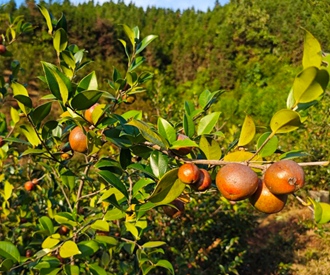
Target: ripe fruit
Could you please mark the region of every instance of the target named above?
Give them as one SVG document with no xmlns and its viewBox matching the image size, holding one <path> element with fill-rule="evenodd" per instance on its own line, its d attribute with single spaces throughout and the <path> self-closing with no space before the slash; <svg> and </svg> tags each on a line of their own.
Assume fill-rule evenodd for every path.
<svg viewBox="0 0 330 275">
<path fill-rule="evenodd" d="M 204 191 L 208 189 L 211 185 L 212 182 L 211 177 L 207 170 L 203 169 L 200 169 L 200 176 L 198 181 L 193 186 L 194 189 L 198 191 Z"/>
<path fill-rule="evenodd" d="M 32 257 L 33 253 L 34 252 L 30 249 L 27 249 L 25 253 L 25 256 L 28 258 Z"/>
<path fill-rule="evenodd" d="M 180 147 L 175 149 L 174 148 L 173 152 L 179 155 L 184 156 L 188 154 L 192 151 L 193 148 L 191 147 Z M 182 134 L 178 134 L 177 136 L 177 140 L 182 140 L 189 139 L 186 135 Z"/>
<path fill-rule="evenodd" d="M 186 163 L 181 166 L 180 167 L 178 171 L 178 177 L 183 183 L 188 184 L 193 184 L 197 182 L 199 180 L 200 174 L 199 168 L 193 163 Z"/>
<path fill-rule="evenodd" d="M 0 44 L 0 54 L 4 54 L 6 51 L 6 47 L 4 45 Z"/>
<path fill-rule="evenodd" d="M 92 124 L 93 124 L 92 114 L 95 108 L 95 107 L 99 105 L 99 103 L 95 103 L 95 104 L 90 107 L 90 108 L 86 110 L 84 116 L 86 120 Z"/>
<path fill-rule="evenodd" d="M 259 180 L 259 183 L 257 191 L 249 198 L 251 204 L 258 210 L 264 213 L 270 214 L 279 212 L 283 209 L 286 203 L 288 195 L 287 194 L 277 195 L 271 193 L 266 185 L 263 181 Z"/>
<path fill-rule="evenodd" d="M 37 178 L 33 178 L 31 182 L 35 185 L 38 184 L 39 180 Z"/>
<path fill-rule="evenodd" d="M 78 126 L 71 131 L 71 132 L 69 136 L 69 143 L 72 150 L 82 153 L 86 151 L 88 147 L 87 144 L 87 137 L 84 133 L 82 129 Z"/>
<path fill-rule="evenodd" d="M 58 230 L 58 233 L 61 235 L 65 235 L 69 233 L 69 228 L 63 225 L 61 225 Z"/>
<path fill-rule="evenodd" d="M 165 214 L 170 217 L 173 218 L 177 218 L 182 215 L 183 211 L 184 213 L 185 206 L 184 208 L 184 203 L 178 199 L 176 199 L 170 203 L 174 206 L 164 206 L 162 207 Z"/>
<path fill-rule="evenodd" d="M 218 172 L 216 176 L 216 184 L 219 190 L 223 196 L 229 200 L 234 201 L 242 200 L 249 197 L 257 190 L 258 186 L 258 177 L 256 173 L 249 167 L 245 165 L 238 163 L 231 163 L 222 167 Z"/>
<path fill-rule="evenodd" d="M 0 137 L 0 147 L 2 147 L 5 143 L 4 139 L 2 138 L 4 137 Z"/>
<path fill-rule="evenodd" d="M 32 191 L 34 187 L 34 183 L 33 185 L 32 181 L 27 181 L 24 185 L 25 190 L 28 191 Z"/>
<path fill-rule="evenodd" d="M 281 160 L 269 166 L 264 175 L 264 181 L 270 191 L 274 194 L 289 194 L 294 192 L 303 187 L 305 182 L 303 169 L 295 162 L 292 160 Z"/>
<path fill-rule="evenodd" d="M 135 94 L 131 95 L 130 95 L 124 94 L 126 95 L 123 95 L 122 99 L 124 103 L 128 104 L 132 104 L 134 103 L 136 99 L 136 95 Z"/>
</svg>

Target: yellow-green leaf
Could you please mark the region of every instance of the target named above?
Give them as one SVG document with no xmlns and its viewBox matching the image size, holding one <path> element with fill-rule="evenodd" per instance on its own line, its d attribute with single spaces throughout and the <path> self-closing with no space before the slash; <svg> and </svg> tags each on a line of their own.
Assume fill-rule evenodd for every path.
<svg viewBox="0 0 330 275">
<path fill-rule="evenodd" d="M 10 198 L 12 194 L 12 190 L 14 189 L 14 186 L 7 181 L 5 181 L 4 188 L 4 198 L 6 202 L 9 198 Z"/>
<path fill-rule="evenodd" d="M 301 120 L 300 116 L 297 112 L 287 109 L 283 109 L 281 110 L 280 110 L 274 114 L 271 120 L 270 125 L 272 132 L 277 133 L 287 133 L 295 130 L 299 128 L 301 124 Z"/>
<path fill-rule="evenodd" d="M 22 132 L 22 133 L 27 139 L 31 144 L 34 147 L 38 146 L 41 142 L 37 134 L 31 125 L 27 124 L 25 125 L 21 125 L 20 128 Z"/>
<path fill-rule="evenodd" d="M 91 226 L 91 228 L 105 232 L 109 232 L 110 229 L 109 224 L 107 221 L 103 220 L 96 220 Z"/>
<path fill-rule="evenodd" d="M 13 95 L 16 96 L 23 95 L 21 96 L 29 97 L 29 95 L 26 89 L 22 84 L 15 82 L 14 81 L 11 85 L 11 86 L 13 90 Z M 28 113 L 28 112 L 24 104 L 18 101 L 17 100 L 19 107 L 26 116 Z"/>
<path fill-rule="evenodd" d="M 260 159 L 260 157 L 258 156 L 254 156 L 254 154 L 250 152 L 244 151 L 237 151 L 229 153 L 224 157 L 224 161 L 233 162 L 243 162 L 249 160 L 253 157 L 252 161 L 253 160 L 256 161 Z"/>
<path fill-rule="evenodd" d="M 14 125 L 18 123 L 16 122 L 19 122 L 20 119 L 19 114 L 17 110 L 15 108 L 11 107 L 10 111 L 11 117 L 11 119 Z"/>
<path fill-rule="evenodd" d="M 251 142 L 253 139 L 255 135 L 256 129 L 254 122 L 251 116 L 247 115 L 246 116 L 244 122 L 242 126 L 241 132 L 237 146 L 244 146 Z"/>
<path fill-rule="evenodd" d="M 318 68 L 321 66 L 322 59 L 321 52 L 321 46 L 317 39 L 309 32 L 305 29 L 304 49 L 303 54 L 303 61 L 302 61 L 304 69 L 308 67 L 314 66 Z"/>
<path fill-rule="evenodd" d="M 205 155 L 206 159 L 211 160 L 218 160 L 221 158 L 222 152 L 220 146 L 216 140 L 212 139 L 209 141 L 203 134 L 200 139 L 199 146 L 199 147 Z"/>
<path fill-rule="evenodd" d="M 129 222 L 125 222 L 125 226 L 127 231 L 131 233 L 134 237 L 135 239 L 139 239 L 138 232 L 138 231 L 136 227 L 133 223 Z"/>
<path fill-rule="evenodd" d="M 51 34 L 53 30 L 52 20 L 49 12 L 45 7 L 41 5 L 37 5 L 40 11 L 44 17 L 46 21 L 48 28 L 48 33 Z"/>
<path fill-rule="evenodd" d="M 60 239 L 60 234 L 56 233 L 57 234 L 53 234 L 45 239 L 42 244 L 42 248 L 44 249 L 48 248 L 50 249 L 57 245 L 61 240 Z"/>
<path fill-rule="evenodd" d="M 66 241 L 60 248 L 59 253 L 62 258 L 68 258 L 81 253 L 76 243 L 72 241 Z"/>
<path fill-rule="evenodd" d="M 66 49 L 68 43 L 67 34 L 65 30 L 61 28 L 59 29 L 57 29 L 54 36 L 53 43 L 54 47 L 57 52 L 58 55 L 63 51 Z"/>
</svg>

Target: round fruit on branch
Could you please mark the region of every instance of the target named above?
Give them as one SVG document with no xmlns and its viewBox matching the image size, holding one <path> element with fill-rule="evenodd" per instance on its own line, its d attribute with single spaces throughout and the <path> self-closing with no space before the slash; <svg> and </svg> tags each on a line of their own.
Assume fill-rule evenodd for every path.
<svg viewBox="0 0 330 275">
<path fill-rule="evenodd" d="M 84 116 L 87 121 L 92 124 L 93 124 L 92 114 L 95 108 L 96 107 L 100 104 L 99 103 L 95 103 L 95 104 L 90 107 L 90 108 L 85 111 Z"/>
<path fill-rule="evenodd" d="M 200 175 L 199 180 L 191 187 L 197 191 L 205 191 L 210 188 L 210 187 L 212 183 L 211 177 L 207 170 L 203 169 L 200 169 Z"/>
<path fill-rule="evenodd" d="M 303 187 L 305 183 L 305 178 L 303 168 L 296 163 L 292 160 L 281 160 L 276 162 L 269 166 L 265 172 L 264 177 L 264 181 L 270 191 L 274 194 L 289 194 L 294 192 Z"/>
<path fill-rule="evenodd" d="M 87 151 L 88 146 L 87 143 L 87 137 L 84 132 L 82 128 L 78 126 L 76 126 L 70 133 L 69 138 L 69 142 L 71 149 L 77 152 L 83 153 L 86 151 Z"/>
<path fill-rule="evenodd" d="M 264 213 L 271 214 L 276 213 L 282 210 L 284 207 L 286 203 L 288 195 L 287 194 L 277 195 L 271 193 L 265 183 L 261 180 L 259 180 L 258 188 L 256 192 L 249 198 L 251 204 L 258 210 Z"/>
<path fill-rule="evenodd" d="M 174 151 L 172 152 L 178 155 L 183 156 L 187 155 L 191 152 L 193 148 L 191 147 L 181 147 L 171 150 Z M 189 139 L 189 137 L 183 134 L 179 133 L 177 136 L 177 140 L 182 140 Z"/>
<path fill-rule="evenodd" d="M 236 201 L 245 199 L 249 197 L 257 190 L 258 186 L 258 177 L 256 173 L 249 167 L 245 165 L 238 163 L 229 163 L 221 168 L 218 172 L 216 176 L 216 184 L 219 190 L 223 196 L 227 199 L 232 201 Z"/>
<path fill-rule="evenodd" d="M 6 47 L 4 45 L 0 44 L 0 55 L 7 53 L 6 52 Z"/>
<path fill-rule="evenodd" d="M 182 215 L 185 209 L 184 204 L 181 200 L 177 199 L 176 199 L 170 203 L 174 206 L 167 205 L 162 207 L 163 210 L 166 215 L 172 218 L 177 218 Z"/>
<path fill-rule="evenodd" d="M 182 165 L 181 165 L 178 171 L 178 177 L 183 183 L 191 185 L 192 184 L 196 184 L 200 177 L 200 171 L 198 167 L 193 163 L 186 163 Z"/>
<path fill-rule="evenodd" d="M 34 185 L 32 181 L 27 181 L 26 183 L 25 181 L 24 187 L 26 191 L 32 191 L 34 189 Z"/>
</svg>

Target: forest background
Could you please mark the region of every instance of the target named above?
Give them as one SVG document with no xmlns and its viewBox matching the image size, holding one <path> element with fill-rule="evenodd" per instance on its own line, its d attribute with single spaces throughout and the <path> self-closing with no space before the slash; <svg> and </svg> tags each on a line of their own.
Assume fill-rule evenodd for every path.
<svg viewBox="0 0 330 275">
<path fill-rule="evenodd" d="M 330 1 L 294 0 L 233 0 L 222 7 L 216 0 L 213 9 L 203 12 L 190 9 L 183 11 L 150 7 L 145 10 L 132 4 L 126 5 L 121 1 L 117 3 L 109 2 L 100 5 L 92 2 L 75 5 L 68 1 L 42 3 L 58 18 L 63 11 L 70 26 L 70 42 L 86 49 L 90 59 L 94 60 L 93 69 L 97 72 L 101 89 L 107 89 L 107 80 L 114 67 L 124 69 L 123 50 L 118 38 L 123 36 L 123 30 L 120 25 L 139 26 L 142 34 L 156 34 L 159 38 L 145 51 L 146 63 L 144 69 L 154 72 L 154 77 L 143 96 L 139 96 L 136 102 L 127 108 L 138 106 L 151 120 L 161 114 L 167 118 L 181 117 L 180 109 L 186 99 L 196 98 L 204 89 L 225 91 L 213 109 L 221 112 L 223 128 L 230 131 L 232 141 L 238 138 L 240 127 L 246 114 L 251 115 L 259 127 L 267 125 L 274 111 L 283 108 L 294 77 L 301 69 L 302 50 L 304 29 L 310 31 L 320 42 L 324 49 L 329 50 L 330 32 Z M 257 274 L 303 274 L 301 268 L 308 274 L 328 274 L 330 252 L 322 246 L 330 242 L 326 228 L 319 229 L 319 234 L 312 233 L 307 213 L 301 214 L 299 205 L 293 200 L 288 207 L 287 217 L 283 213 L 279 216 L 269 218 L 255 214 L 246 214 L 239 220 L 233 220 L 231 216 L 211 232 L 205 226 L 194 238 L 193 242 L 199 245 L 204 242 L 205 234 L 215 234 L 215 229 L 237 230 L 232 233 L 240 237 L 222 261 L 227 263 L 222 273 Z M 14 1 L 10 1 L 0 8 L 0 14 L 10 13 L 13 17 L 21 15 L 35 27 L 33 34 L 23 36 L 21 43 L 7 46 L 21 63 L 21 67 L 30 69 L 21 73 L 21 82 L 26 83 L 30 94 L 40 97 L 46 90 L 42 83 L 32 77 L 42 74 L 41 59 L 56 60 L 56 53 L 47 51 L 51 38 L 44 33 L 43 19 L 33 0 L 18 7 Z M 312 111 L 312 119 L 306 123 L 306 127 L 290 138 L 285 137 L 285 149 L 307 151 L 304 161 L 328 160 L 330 156 L 328 143 L 330 116 L 329 104 L 330 100 L 328 91 L 325 97 Z M 187 224 L 192 225 L 194 206 L 187 210 L 187 217 L 182 219 L 181 223 L 168 221 L 169 242 L 178 243 L 177 251 L 171 251 L 173 260 L 191 270 L 191 274 L 202 274 L 200 270 L 214 274 L 207 265 L 218 258 L 209 250 L 202 261 L 193 254 L 189 260 L 180 250 L 179 245 L 188 240 L 182 241 L 176 233 L 184 231 Z M 303 198 L 309 190 L 329 190 L 329 167 L 305 169 L 308 180 L 307 188 L 300 193 Z M 194 226 L 199 227 L 199 223 L 205 224 L 207 216 L 194 217 Z M 1 72 L 9 67 L 5 60 L 0 66 Z M 249 240 L 247 227 L 256 233 Z M 10 105 L 5 105 L 1 111 L 8 112 Z M 7 27 L 0 24 L 0 34 Z M 207 212 L 208 204 L 199 207 Z M 274 247 L 283 249 L 280 254 Z"/>
</svg>

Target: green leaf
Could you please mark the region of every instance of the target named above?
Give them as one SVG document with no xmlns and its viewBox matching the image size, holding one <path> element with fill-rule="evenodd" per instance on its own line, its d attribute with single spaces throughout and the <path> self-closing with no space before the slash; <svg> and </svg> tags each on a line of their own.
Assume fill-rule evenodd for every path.
<svg viewBox="0 0 330 275">
<path fill-rule="evenodd" d="M 128 193 L 126 188 L 122 181 L 116 176 L 111 172 L 107 170 L 100 170 L 102 171 L 98 171 L 98 173 L 105 181 L 106 182 L 111 185 L 118 189 L 127 199 L 128 197 Z"/>
<path fill-rule="evenodd" d="M 11 198 L 13 189 L 14 189 L 14 186 L 7 181 L 5 181 L 4 186 L 4 200 L 7 201 Z"/>
<path fill-rule="evenodd" d="M 40 275 L 56 275 L 63 269 L 61 268 L 44 268 L 46 269 L 41 269 L 40 271 Z"/>
<path fill-rule="evenodd" d="M 43 258 L 42 255 L 47 251 L 43 251 L 43 254 L 41 254 L 40 252 L 41 251 L 37 252 L 38 257 L 42 257 L 42 259 L 34 266 L 34 269 L 39 270 L 54 268 L 60 266 L 61 262 L 56 257 L 52 256 L 44 256 Z"/>
<path fill-rule="evenodd" d="M 133 186 L 133 198 L 137 196 L 135 195 L 138 195 L 139 191 L 144 187 L 152 183 L 154 183 L 154 180 L 149 178 L 140 178 Z"/>
<path fill-rule="evenodd" d="M 51 34 L 53 30 L 52 20 L 51 15 L 47 9 L 43 6 L 38 4 L 39 5 L 37 5 L 40 11 L 44 17 L 46 21 L 48 29 L 48 33 Z"/>
<path fill-rule="evenodd" d="M 222 154 L 222 152 L 220 146 L 217 141 L 212 138 L 211 140 L 209 141 L 203 134 L 200 139 L 199 147 L 204 154 L 207 160 L 218 160 L 221 158 Z"/>
<path fill-rule="evenodd" d="M 166 149 L 167 145 L 168 144 L 165 144 L 163 139 L 147 124 L 145 122 L 133 119 L 131 121 L 126 124 L 134 126 L 137 128 L 138 128 L 142 136 L 148 141 L 152 143 L 161 147 L 161 149 Z"/>
<path fill-rule="evenodd" d="M 134 224 L 130 222 L 125 222 L 125 224 L 126 230 L 132 234 L 137 241 L 139 238 L 139 234 L 138 230 Z"/>
<path fill-rule="evenodd" d="M 14 97 L 18 102 L 19 103 L 23 104 L 25 107 L 32 108 L 32 101 L 30 97 L 24 95 L 18 94 L 20 95 L 15 95 Z"/>
<path fill-rule="evenodd" d="M 44 216 L 40 218 L 39 217 L 39 222 L 41 230 L 46 231 L 48 236 L 49 235 L 50 235 L 54 233 L 54 227 L 52 221 L 49 217 L 45 216 Z"/>
<path fill-rule="evenodd" d="M 157 126 L 159 135 L 165 138 L 171 143 L 175 141 L 177 137 L 176 131 L 172 125 L 166 120 L 160 117 L 158 119 Z"/>
<path fill-rule="evenodd" d="M 77 255 L 77 258 L 82 258 L 93 255 L 95 253 L 99 250 L 99 245 L 96 241 L 90 240 L 86 240 L 88 241 L 83 241 L 78 243 L 78 248 L 81 253 L 82 254 Z"/>
<path fill-rule="evenodd" d="M 197 133 L 200 137 L 200 135 L 210 134 L 215 126 L 219 118 L 220 114 L 220 112 L 214 112 L 208 115 L 207 115 L 201 119 L 198 125 L 198 128 Z"/>
<path fill-rule="evenodd" d="M 75 95 L 72 100 L 71 103 L 71 105 L 74 109 L 79 110 L 85 110 L 89 108 L 95 104 L 99 99 L 103 93 L 102 91 L 96 90 L 86 90 Z"/>
<path fill-rule="evenodd" d="M 30 114 L 31 118 L 35 125 L 39 125 L 42 121 L 44 119 L 48 116 L 51 110 L 52 102 L 48 102 L 39 106 L 33 111 Z"/>
<path fill-rule="evenodd" d="M 107 273 L 103 268 L 96 264 L 89 264 L 88 267 L 89 267 L 89 271 L 94 275 L 107 275 Z"/>
<path fill-rule="evenodd" d="M 14 97 L 17 96 L 19 100 L 20 99 L 22 100 L 25 97 L 29 97 L 29 95 L 26 89 L 22 84 L 15 82 L 11 83 L 11 85 L 13 92 Z M 28 113 L 28 112 L 25 107 L 25 104 L 22 103 L 18 100 L 18 103 L 19 107 L 26 116 Z M 24 97 L 19 98 L 19 96 L 23 96 Z M 32 106 L 32 103 L 31 104 Z"/>
<path fill-rule="evenodd" d="M 19 263 L 20 261 L 20 254 L 18 249 L 12 243 L 5 241 L 0 241 L 0 256 L 5 257 L 3 258 L 12 260 L 15 263 Z"/>
<path fill-rule="evenodd" d="M 79 267 L 76 265 L 66 265 L 64 266 L 65 272 L 65 274 L 70 275 L 78 275 L 80 274 Z"/>
<path fill-rule="evenodd" d="M 126 213 L 120 209 L 116 208 L 114 208 L 112 209 L 107 211 L 104 217 L 105 220 L 108 221 L 119 220 L 125 217 L 126 215 Z"/>
<path fill-rule="evenodd" d="M 252 141 L 254 137 L 256 132 L 256 128 L 253 120 L 251 116 L 248 115 L 247 114 L 243 123 L 239 139 L 237 146 L 239 147 L 244 146 L 248 144 Z"/>
<path fill-rule="evenodd" d="M 145 243 L 141 246 L 144 248 L 154 248 L 165 245 L 166 243 L 167 242 L 159 241 L 150 241 Z"/>
<path fill-rule="evenodd" d="M 56 50 L 58 55 L 63 51 L 66 49 L 68 42 L 67 34 L 65 30 L 61 28 L 60 28 L 58 29 L 57 29 L 54 35 L 53 42 L 54 49 Z"/>
<path fill-rule="evenodd" d="M 72 71 L 74 71 L 76 67 L 75 60 L 74 56 L 73 55 L 70 51 L 66 50 L 67 51 L 62 51 L 60 56 L 63 61 L 67 64 Z"/>
<path fill-rule="evenodd" d="M 300 72 L 295 79 L 293 86 L 293 96 L 296 104 L 301 103 L 306 103 L 311 102 L 318 99 L 324 92 L 328 84 L 329 80 L 329 73 L 323 69 L 319 70 L 318 68 L 314 67 L 309 67 Z"/>
<path fill-rule="evenodd" d="M 98 242 L 105 243 L 109 245 L 115 246 L 119 243 L 118 242 L 115 238 L 110 236 L 96 235 L 95 240 Z"/>
<path fill-rule="evenodd" d="M 61 238 L 60 234 L 56 233 L 57 234 L 52 234 L 52 235 L 47 237 L 43 242 L 41 246 L 42 246 L 43 249 L 51 249 L 56 246 L 56 245 L 60 243 L 61 240 L 59 239 Z"/>
<path fill-rule="evenodd" d="M 183 119 L 183 123 L 184 133 L 190 138 L 192 138 L 195 133 L 195 126 L 193 118 L 189 115 L 185 113 Z"/>
<path fill-rule="evenodd" d="M 95 71 L 93 71 L 82 79 L 79 83 L 77 87 L 77 92 L 79 92 L 79 93 L 83 91 L 90 90 L 98 90 L 98 84 L 96 75 Z"/>
<path fill-rule="evenodd" d="M 279 159 L 291 159 L 305 157 L 311 155 L 306 152 L 301 150 L 294 150 L 287 152 L 281 155 L 280 155 Z"/>
<path fill-rule="evenodd" d="M 69 258 L 73 256 L 81 253 L 76 243 L 72 241 L 65 241 L 61 247 L 60 246 L 59 253 L 62 258 Z"/>
<path fill-rule="evenodd" d="M 270 156 L 277 150 L 278 144 L 278 138 L 275 134 L 274 136 L 272 136 L 265 146 L 260 150 L 259 155 L 261 157 L 265 157 Z M 264 142 L 271 134 L 271 132 L 266 132 L 260 136 L 257 142 L 257 149 L 259 149 Z"/>
<path fill-rule="evenodd" d="M 300 116 L 297 112 L 290 110 L 286 109 L 282 109 L 275 113 L 272 118 L 270 124 L 271 129 L 273 133 L 287 133 L 295 130 L 299 128 L 301 124 L 301 121 Z"/>
<path fill-rule="evenodd" d="M 12 259 L 6 259 L 0 263 L 0 271 L 4 271 L 4 272 L 8 271 L 12 268 L 14 264 Z"/>
<path fill-rule="evenodd" d="M 174 141 L 171 146 L 170 149 L 176 149 L 184 147 L 198 147 L 198 146 L 195 141 L 191 140 L 188 138 L 180 140 L 178 140 Z"/>
<path fill-rule="evenodd" d="M 178 178 L 178 168 L 169 171 L 161 178 L 156 187 L 154 191 L 149 198 L 148 201 L 152 202 L 152 203 L 160 205 L 161 204 L 166 204 L 170 203 L 175 199 L 181 194 L 185 187 L 185 184 L 181 182 Z"/>
<path fill-rule="evenodd" d="M 10 110 L 11 120 L 15 126 L 19 121 L 20 119 L 19 114 L 17 110 L 15 108 L 11 107 Z"/>
<path fill-rule="evenodd" d="M 167 171 L 168 159 L 167 157 L 160 152 L 158 151 L 153 151 L 150 156 L 150 165 L 154 175 L 158 178 L 162 177 L 166 172 Z"/>
<path fill-rule="evenodd" d="M 318 224 L 324 224 L 329 222 L 330 220 L 330 204 L 322 202 L 319 202 L 319 205 L 322 209 L 322 214 L 320 220 L 319 219 Z"/>
<path fill-rule="evenodd" d="M 172 275 L 173 274 L 174 275 L 175 273 L 172 265 L 169 261 L 165 260 L 160 260 L 154 265 L 157 266 L 162 267 L 170 271 Z"/>
<path fill-rule="evenodd" d="M 71 83 L 69 78 L 61 72 L 52 64 L 45 62 L 41 62 L 43 67 L 44 72 L 46 79 L 46 81 L 51 92 L 58 100 L 62 100 L 63 104 L 67 102 L 71 88 Z"/>
<path fill-rule="evenodd" d="M 309 32 L 305 29 L 304 47 L 303 54 L 303 58 L 302 62 L 304 70 L 305 69 L 314 66 L 318 68 L 321 66 L 322 58 L 321 53 L 322 51 L 321 46 L 317 39 Z"/>
<path fill-rule="evenodd" d="M 109 232 L 110 228 L 109 223 L 107 221 L 103 220 L 96 220 L 91 226 L 92 229 L 99 230 L 105 232 Z"/>
<path fill-rule="evenodd" d="M 138 44 L 136 52 L 136 55 L 143 51 L 150 43 L 158 37 L 157 35 L 148 35 L 148 36 L 144 38 L 141 42 L 141 43 Z"/>
<path fill-rule="evenodd" d="M 125 34 L 127 35 L 130 41 L 132 46 L 135 47 L 135 37 L 134 33 L 131 28 L 124 24 L 121 26 L 123 26 Z"/>
<path fill-rule="evenodd" d="M 33 127 L 31 125 L 27 124 L 25 125 L 21 125 L 20 128 L 22 132 L 22 133 L 27 139 L 33 147 L 37 146 L 42 143 L 41 142 Z"/>
<path fill-rule="evenodd" d="M 77 225 L 77 223 L 78 222 L 74 221 L 72 214 L 68 212 L 60 212 L 55 215 L 54 218 L 55 219 L 57 223 L 65 225 L 69 225 L 69 226 L 73 227 Z"/>
</svg>

